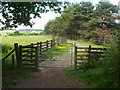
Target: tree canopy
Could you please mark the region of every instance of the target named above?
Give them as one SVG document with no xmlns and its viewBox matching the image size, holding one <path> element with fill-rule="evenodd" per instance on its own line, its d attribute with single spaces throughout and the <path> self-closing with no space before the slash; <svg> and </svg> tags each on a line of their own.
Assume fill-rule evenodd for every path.
<svg viewBox="0 0 120 90">
<path fill-rule="evenodd" d="M 0 24 L 4 25 L 3 26 L 2 29 L 7 28 L 11 28 L 15 27 L 15 29 L 18 25 L 22 25 L 22 24 L 26 26 L 30 26 L 33 27 L 31 26 L 35 23 L 30 20 L 33 18 L 40 17 L 40 13 L 47 13 L 49 11 L 53 11 L 57 13 L 61 13 L 61 8 L 66 8 L 69 3 L 67 2 L 57 2 L 59 1 L 53 2 L 49 1 L 45 1 L 43 2 L 1 2 L 0 13 L 3 15 L 1 16 L 5 19 L 0 19 Z"/>
<path fill-rule="evenodd" d="M 48 23 L 45 28 L 45 32 L 49 34 L 56 34 L 61 36 L 62 35 L 67 35 L 67 37 L 71 38 L 72 34 L 73 36 L 77 35 L 81 35 L 82 37 L 90 39 L 91 37 L 95 37 L 96 31 L 105 30 L 110 30 L 112 31 L 118 27 L 118 23 L 116 23 L 116 21 L 118 18 L 118 13 L 117 13 L 119 9 L 118 6 L 112 4 L 108 2 L 100 2 L 96 5 L 94 5 L 90 2 L 81 2 L 78 4 L 72 4 L 62 12 L 61 16 L 56 18 L 56 19 L 49 22 Z M 97 36 L 102 36 L 100 35 L 99 35 Z"/>
</svg>

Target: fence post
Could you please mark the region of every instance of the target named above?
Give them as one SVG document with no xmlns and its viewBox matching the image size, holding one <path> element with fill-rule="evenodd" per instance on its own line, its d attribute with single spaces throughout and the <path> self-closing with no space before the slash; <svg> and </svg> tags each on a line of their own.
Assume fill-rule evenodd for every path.
<svg viewBox="0 0 120 90">
<path fill-rule="evenodd" d="M 19 67 L 19 50 L 18 43 L 14 43 L 15 53 L 16 55 L 17 67 Z"/>
<path fill-rule="evenodd" d="M 53 40 L 51 40 L 51 49 L 53 46 Z"/>
<path fill-rule="evenodd" d="M 19 66 L 22 67 L 22 45 L 20 45 L 19 48 Z"/>
<path fill-rule="evenodd" d="M 33 48 L 31 48 L 31 59 L 32 61 L 33 52 Z M 31 43 L 31 47 L 33 47 L 33 43 Z"/>
<path fill-rule="evenodd" d="M 40 48 L 41 50 L 40 46 L 40 42 L 37 42 L 37 47 L 38 51 L 37 49 L 38 59 L 38 63 L 39 63 L 41 55 L 40 56 L 41 52 Z"/>
<path fill-rule="evenodd" d="M 12 54 L 12 66 L 15 67 L 15 61 L 14 54 Z"/>
<path fill-rule="evenodd" d="M 48 50 L 48 39 L 46 42 L 46 50 Z"/>
<path fill-rule="evenodd" d="M 35 69 L 38 70 L 38 49 L 39 51 L 38 47 L 39 47 L 37 43 L 36 51 L 35 60 Z"/>
<path fill-rule="evenodd" d="M 74 67 L 76 71 L 77 68 L 77 46 L 74 46 Z"/>
<path fill-rule="evenodd" d="M 88 62 L 90 68 L 91 55 L 91 45 L 89 45 L 88 56 Z"/>
<path fill-rule="evenodd" d="M 40 42 L 40 56 L 42 53 L 42 42 Z"/>
</svg>

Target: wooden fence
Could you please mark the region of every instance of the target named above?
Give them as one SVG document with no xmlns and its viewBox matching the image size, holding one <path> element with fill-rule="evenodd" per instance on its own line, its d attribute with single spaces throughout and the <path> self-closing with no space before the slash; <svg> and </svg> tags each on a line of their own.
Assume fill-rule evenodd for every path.
<svg viewBox="0 0 120 90">
<path fill-rule="evenodd" d="M 48 40 L 44 42 L 31 43 L 30 45 L 26 45 L 24 46 L 17 44 L 19 43 L 14 43 L 14 49 L 7 55 L 1 60 L 4 61 L 12 54 L 12 62 L 13 66 L 22 67 L 24 65 L 28 65 L 35 66 L 36 69 L 38 69 L 38 62 L 41 56 L 42 52 L 46 51 L 54 47 L 56 43 L 55 40 Z M 15 53 L 15 57 L 14 55 Z"/>
<path fill-rule="evenodd" d="M 12 53 L 12 63 L 14 67 L 17 66 L 17 67 L 21 67 L 26 65 L 29 66 L 27 65 L 31 66 L 35 66 L 36 70 L 38 69 L 38 65 L 41 58 L 42 52 L 46 51 L 52 48 L 57 44 L 61 43 L 65 43 L 65 41 L 62 41 L 66 39 L 58 38 L 59 39 L 55 38 L 55 40 L 53 37 L 53 40 L 48 40 L 44 42 L 31 43 L 31 44 L 23 46 L 24 45 L 19 45 L 18 43 L 14 43 L 14 49 L 7 55 L 1 60 L 4 61 L 5 61 L 7 57 L 8 58 Z M 14 56 L 15 53 L 15 58 Z"/>
<path fill-rule="evenodd" d="M 90 47 L 79 47 L 75 46 L 74 51 L 74 63 L 75 69 L 80 68 L 78 67 L 84 68 L 86 67 L 90 67 L 90 61 L 91 63 L 94 59 L 95 61 L 98 60 L 104 56 L 103 53 L 104 55 L 104 50 L 106 50 L 106 48 L 101 48 L 91 47 L 91 45 L 88 46 Z"/>
<path fill-rule="evenodd" d="M 23 67 L 21 66 L 25 65 L 35 66 L 36 69 L 38 69 L 38 66 L 42 52 L 46 51 L 54 47 L 55 45 L 55 41 L 53 40 L 49 40 L 48 42 L 48 40 L 44 42 L 30 43 L 32 44 L 24 46 L 20 45 L 17 44 L 19 43 L 15 43 L 15 50 L 16 54 L 17 66 L 19 67 Z"/>
</svg>

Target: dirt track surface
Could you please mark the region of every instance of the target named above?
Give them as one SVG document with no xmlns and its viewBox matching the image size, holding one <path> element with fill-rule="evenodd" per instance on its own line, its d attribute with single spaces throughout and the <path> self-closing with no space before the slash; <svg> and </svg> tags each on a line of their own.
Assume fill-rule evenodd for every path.
<svg viewBox="0 0 120 90">
<path fill-rule="evenodd" d="M 77 83 L 73 81 L 66 75 L 65 74 L 63 71 L 65 67 L 71 66 L 71 60 L 68 58 L 69 56 L 65 54 L 62 57 L 61 55 L 59 59 L 59 57 L 55 58 L 55 60 L 46 60 L 46 61 L 41 63 L 39 68 L 40 70 L 36 72 L 32 73 L 25 79 L 20 81 L 21 82 L 14 87 L 15 88 L 83 88 L 87 87 L 85 85 L 81 83 Z"/>
<path fill-rule="evenodd" d="M 78 83 L 73 82 L 73 81 L 66 76 L 62 71 L 62 69 L 58 68 L 42 68 L 42 70 L 38 72 L 33 73 L 27 78 L 23 80 L 22 81 L 20 84 L 16 85 L 15 89 L 16 88 L 84 88 L 85 86 L 85 85 Z"/>
</svg>

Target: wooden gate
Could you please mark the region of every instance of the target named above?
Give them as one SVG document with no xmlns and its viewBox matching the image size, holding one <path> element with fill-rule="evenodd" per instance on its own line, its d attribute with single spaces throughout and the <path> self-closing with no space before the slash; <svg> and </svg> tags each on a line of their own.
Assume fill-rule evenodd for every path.
<svg viewBox="0 0 120 90">
<path fill-rule="evenodd" d="M 90 61 L 91 63 L 94 59 L 95 61 L 98 60 L 103 57 L 104 51 L 105 50 L 107 49 L 105 48 L 101 48 L 91 47 L 91 45 L 88 46 L 90 47 L 79 47 L 75 46 L 74 51 L 74 65 L 76 70 L 78 67 L 84 67 L 82 68 L 86 67 L 90 67 Z"/>
<path fill-rule="evenodd" d="M 38 69 L 38 65 L 40 61 L 40 57 L 41 57 L 43 51 L 46 51 L 54 47 L 55 45 L 55 41 L 53 40 L 49 40 L 48 42 L 48 40 L 44 42 L 30 43 L 32 44 L 24 46 L 20 45 L 18 45 L 18 43 L 13 44 L 15 45 L 15 50 L 16 56 L 17 66 L 20 67 L 27 65 L 28 66 L 35 66 L 36 69 Z"/>
<path fill-rule="evenodd" d="M 20 45 L 19 48 L 20 61 L 21 61 L 20 65 L 23 65 L 21 66 L 26 65 L 35 66 L 36 70 L 38 67 L 38 58 L 39 60 L 38 53 L 38 47 L 35 47 L 31 45 L 29 46 L 24 46 Z"/>
<path fill-rule="evenodd" d="M 26 66 L 32 66 L 36 68 L 36 70 L 38 69 L 38 65 L 39 63 L 43 52 L 48 50 L 54 47 L 55 47 L 55 45 L 60 43 L 64 43 L 67 41 L 63 41 L 67 39 L 63 39 L 61 38 L 57 40 L 53 39 L 54 40 L 48 40 L 44 42 L 31 43 L 31 44 L 23 46 L 24 45 L 18 45 L 18 43 L 14 43 L 14 49 L 7 55 L 2 59 L 2 61 L 6 61 L 4 60 L 12 54 L 12 58 L 13 66 L 21 67 Z M 15 57 L 14 59 L 14 54 L 13 54 L 15 52 Z M 16 64 L 15 62 L 16 60 Z"/>
</svg>

